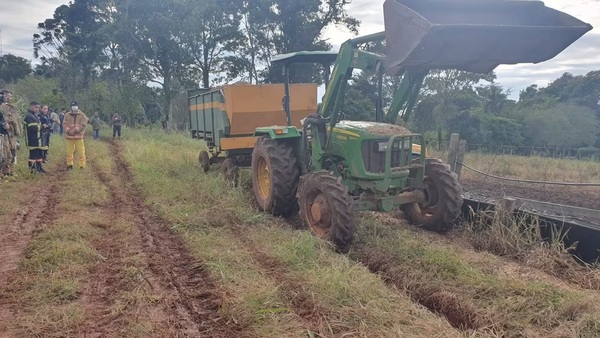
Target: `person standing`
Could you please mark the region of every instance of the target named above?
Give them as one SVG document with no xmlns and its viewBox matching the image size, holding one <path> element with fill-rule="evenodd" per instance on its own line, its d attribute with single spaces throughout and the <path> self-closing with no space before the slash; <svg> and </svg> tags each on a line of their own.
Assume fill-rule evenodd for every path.
<svg viewBox="0 0 600 338">
<path fill-rule="evenodd" d="M 49 147 L 50 138 L 51 130 L 51 120 L 49 116 L 49 108 L 47 105 L 43 105 L 38 116 L 39 120 L 42 125 L 41 133 L 42 147 L 43 159 L 43 163 L 47 163 L 47 155 Z"/>
<path fill-rule="evenodd" d="M 86 165 L 86 159 L 84 141 L 84 135 L 85 129 L 88 123 L 88 117 L 81 111 L 79 109 L 77 101 L 71 101 L 71 111 L 65 114 L 63 125 L 64 130 L 67 141 L 67 170 L 72 170 L 74 163 L 74 153 L 77 152 L 79 157 L 79 168 L 84 169 Z"/>
<path fill-rule="evenodd" d="M 26 135 L 25 136 L 26 144 L 29 150 L 29 168 L 32 173 L 40 173 L 45 174 L 46 172 L 42 166 L 43 158 L 43 148 L 41 134 L 42 125 L 38 116 L 40 105 L 36 102 L 31 102 L 30 107 L 25 118 L 25 124 L 26 126 L 25 131 Z"/>
<path fill-rule="evenodd" d="M 94 112 L 94 114 L 90 121 L 91 124 L 93 129 L 93 138 L 94 140 L 98 140 L 100 136 L 101 120 L 98 114 L 98 112 Z"/>
<path fill-rule="evenodd" d="M 113 128 L 113 141 L 118 133 L 118 138 L 121 139 L 121 124 L 122 120 L 119 114 L 117 113 L 115 114 L 114 114 L 112 118 Z"/>
<path fill-rule="evenodd" d="M 6 129 L 8 136 L 8 141 L 11 154 L 11 158 L 9 162 L 4 165 L 1 170 L 4 176 L 15 176 L 15 168 L 17 157 L 17 152 L 19 145 L 17 137 L 21 135 L 22 130 L 21 119 L 17 108 L 12 103 L 12 92 L 3 89 L 1 92 L 4 98 L 4 102 L 0 107 L 3 112 L 6 125 Z"/>
<path fill-rule="evenodd" d="M 4 113 L 0 108 L 0 168 L 9 163 L 12 158 L 12 154 L 10 150 L 9 142 L 8 137 L 8 126 L 4 118 Z M 2 104 L 4 99 L 3 95 L 0 92 L 0 104 Z M 3 180 L 0 178 L 0 182 Z"/>
<path fill-rule="evenodd" d="M 60 121 L 59 116 L 55 109 L 54 108 L 51 112 L 50 117 L 52 125 L 52 133 L 58 134 L 60 131 Z"/>
<path fill-rule="evenodd" d="M 59 115 L 60 129 L 60 135 L 61 137 L 64 136 L 64 129 L 63 125 L 64 119 L 66 112 L 66 108 L 62 108 Z"/>
</svg>

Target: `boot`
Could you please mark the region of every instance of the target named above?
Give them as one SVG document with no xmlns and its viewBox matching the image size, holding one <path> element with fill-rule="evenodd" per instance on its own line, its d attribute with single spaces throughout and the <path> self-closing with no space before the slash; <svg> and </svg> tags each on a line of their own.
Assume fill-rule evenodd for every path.
<svg viewBox="0 0 600 338">
<path fill-rule="evenodd" d="M 46 174 L 46 172 L 43 167 L 41 162 L 36 162 L 36 168 L 37 172 L 42 174 Z"/>
<path fill-rule="evenodd" d="M 29 162 L 29 169 L 31 173 L 35 173 L 37 170 L 36 163 L 34 162 Z"/>
</svg>

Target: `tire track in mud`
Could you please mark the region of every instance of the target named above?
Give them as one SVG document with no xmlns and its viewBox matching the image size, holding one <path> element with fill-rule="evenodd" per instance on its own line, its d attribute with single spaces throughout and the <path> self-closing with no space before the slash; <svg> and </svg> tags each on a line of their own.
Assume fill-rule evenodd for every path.
<svg viewBox="0 0 600 338">
<path fill-rule="evenodd" d="M 384 282 L 393 287 L 400 292 L 404 291 L 413 301 L 422 305 L 434 313 L 445 317 L 452 326 L 460 330 L 468 330 L 491 329 L 497 330 L 493 320 L 480 309 L 467 300 L 462 298 L 455 294 L 427 284 L 414 277 L 411 272 L 399 266 L 389 254 L 379 249 L 371 248 L 357 243 L 355 246 L 355 255 L 358 262 L 364 265 L 373 273 L 380 275 Z"/>
<path fill-rule="evenodd" d="M 470 302 L 450 292 L 432 286 L 418 280 L 411 271 L 404 269 L 394 261 L 391 255 L 379 249 L 369 247 L 367 243 L 354 242 L 351 247 L 352 252 L 349 258 L 366 267 L 372 273 L 380 276 L 384 283 L 394 291 L 410 297 L 412 301 L 421 305 L 433 313 L 446 319 L 453 327 L 463 331 L 470 331 L 484 329 L 497 329 L 493 320 L 483 311 L 475 306 Z M 285 221 L 293 229 L 301 229 L 310 232 L 299 219 L 289 219 Z"/>
<path fill-rule="evenodd" d="M 86 319 L 78 329 L 78 333 L 86 337 L 102 337 L 114 332 L 123 332 L 126 328 L 129 319 L 135 315 L 132 303 L 121 311 L 114 312 L 110 310 L 116 303 L 121 294 L 135 288 L 124 275 L 125 261 L 128 257 L 134 256 L 141 248 L 141 242 L 133 240 L 124 245 L 115 239 L 125 236 L 130 237 L 123 230 L 113 226 L 114 220 L 122 220 L 128 215 L 127 204 L 123 198 L 123 194 L 119 186 L 113 183 L 108 174 L 101 169 L 95 161 L 91 160 L 90 164 L 96 178 L 107 190 L 111 201 L 106 205 L 101 206 L 102 211 L 113 216 L 113 222 L 90 222 L 90 225 L 102 231 L 101 237 L 92 243 L 95 249 L 104 259 L 89 269 L 88 283 L 81 294 L 80 301 L 86 315 Z M 166 318 L 164 314 L 160 313 L 157 318 Z"/>
<path fill-rule="evenodd" d="M 119 144 L 113 141 L 108 143 L 116 165 L 115 177 L 118 181 L 120 195 L 129 208 L 138 230 L 141 242 L 141 249 L 148 266 L 147 282 L 152 286 L 153 293 L 161 295 L 168 314 L 171 328 L 176 330 L 175 336 L 185 335 L 196 337 L 244 337 L 248 335 L 242 327 L 219 313 L 223 302 L 223 295 L 202 262 L 193 257 L 180 237 L 169 227 L 167 222 L 156 215 L 145 203 L 142 192 L 134 183 L 134 174 L 126 161 Z"/>
<path fill-rule="evenodd" d="M 27 206 L 17 212 L 11 225 L 0 233 L 0 336 L 4 337 L 9 335 L 8 327 L 15 319 L 16 306 L 11 299 L 9 290 L 14 282 L 14 278 L 18 269 L 18 264 L 25 254 L 30 242 L 43 230 L 56 219 L 55 207 L 60 200 L 59 184 L 62 180 L 66 172 L 58 170 L 56 173 L 46 174 L 45 178 L 50 178 L 52 183 L 48 185 L 42 185 L 41 190 L 35 191 L 36 195 Z M 25 191 L 29 193 L 34 191 Z"/>
<path fill-rule="evenodd" d="M 338 337 L 352 336 L 359 331 L 342 324 L 343 320 L 337 315 L 315 302 L 314 295 L 305 288 L 302 281 L 288 277 L 290 272 L 287 267 L 268 254 L 247 236 L 242 229 L 235 227 L 228 228 L 233 234 L 247 250 L 252 258 L 266 275 L 277 284 L 281 291 L 279 294 L 285 302 L 289 304 L 304 326 L 318 336 L 323 337 L 333 336 Z"/>
</svg>

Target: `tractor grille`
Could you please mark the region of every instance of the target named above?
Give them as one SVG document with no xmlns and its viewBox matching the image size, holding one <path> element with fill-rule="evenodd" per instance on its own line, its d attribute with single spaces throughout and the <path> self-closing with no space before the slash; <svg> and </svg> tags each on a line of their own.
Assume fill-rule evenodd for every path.
<svg viewBox="0 0 600 338">
<path fill-rule="evenodd" d="M 385 163 L 386 151 L 379 151 L 379 143 L 388 141 L 386 140 L 376 141 L 376 140 L 362 142 L 362 156 L 365 168 L 368 172 L 375 173 L 385 173 Z M 391 167 L 393 168 L 406 166 L 409 162 L 410 151 L 402 151 L 399 149 L 393 149 L 392 154 Z"/>
</svg>

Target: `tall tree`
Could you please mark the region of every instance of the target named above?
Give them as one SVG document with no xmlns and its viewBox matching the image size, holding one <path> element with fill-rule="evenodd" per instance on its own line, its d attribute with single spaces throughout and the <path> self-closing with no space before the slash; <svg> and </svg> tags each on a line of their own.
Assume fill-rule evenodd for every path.
<svg viewBox="0 0 600 338">
<path fill-rule="evenodd" d="M 236 46 L 235 42 L 239 37 L 240 31 L 241 15 L 238 9 L 239 4 L 233 0 L 205 0 L 201 3 L 195 0 L 183 0 L 186 15 L 183 19 L 182 32 L 182 40 L 187 50 L 194 60 L 193 66 L 198 68 L 202 76 L 202 85 L 206 88 L 210 88 L 210 75 L 222 73 L 222 66 L 226 54 L 233 52 Z"/>
<path fill-rule="evenodd" d="M 146 76 L 148 81 L 159 84 L 162 88 L 163 102 L 162 108 L 168 127 L 172 128 L 172 119 L 171 102 L 178 88 L 175 88 L 176 78 L 189 76 L 189 66 L 193 60 L 184 47 L 180 32 L 184 32 L 183 19 L 188 15 L 182 2 L 178 0 L 125 0 L 117 4 L 117 11 L 122 14 L 122 27 L 129 33 L 125 41 L 120 41 L 133 47 L 135 54 L 144 65 L 147 70 Z"/>
<path fill-rule="evenodd" d="M 107 61 L 104 51 L 108 43 L 109 38 L 105 33 L 105 28 L 111 13 L 108 0 L 75 0 L 66 5 L 62 5 L 55 10 L 53 17 L 38 24 L 39 33 L 34 34 L 34 56 L 44 61 L 54 58 L 60 58 L 69 61 L 69 67 L 73 67 L 82 72 L 82 86 L 87 87 L 95 69 Z"/>
</svg>

